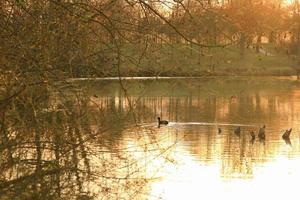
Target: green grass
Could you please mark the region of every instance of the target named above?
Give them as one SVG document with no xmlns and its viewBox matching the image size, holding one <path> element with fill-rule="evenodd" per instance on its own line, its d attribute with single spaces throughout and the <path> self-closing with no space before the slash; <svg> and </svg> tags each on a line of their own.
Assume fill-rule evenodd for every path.
<svg viewBox="0 0 300 200">
<path fill-rule="evenodd" d="M 263 46 L 264 49 L 273 54 L 272 56 L 267 56 L 261 53 L 256 53 L 254 49 L 245 49 L 244 56 L 241 56 L 238 47 L 233 46 L 225 48 L 216 48 L 212 49 L 204 48 L 200 49 L 200 47 L 181 44 L 165 45 L 151 44 L 153 45 L 148 46 L 146 53 L 142 53 L 145 48 L 131 45 L 124 45 L 122 50 L 123 58 L 121 69 L 122 76 L 154 76 L 158 75 L 163 76 L 192 76 L 215 75 L 292 75 L 296 74 L 295 69 L 297 66 L 295 61 L 292 57 L 287 55 L 282 52 L 277 52 L 273 46 L 269 44 Z"/>
</svg>

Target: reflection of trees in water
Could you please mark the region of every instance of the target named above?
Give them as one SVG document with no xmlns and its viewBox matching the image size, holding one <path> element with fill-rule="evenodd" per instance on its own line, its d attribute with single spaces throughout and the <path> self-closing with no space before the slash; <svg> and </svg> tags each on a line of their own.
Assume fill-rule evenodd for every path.
<svg viewBox="0 0 300 200">
<path fill-rule="evenodd" d="M 256 164 L 266 162 L 268 158 L 275 157 L 278 153 L 280 145 L 273 140 L 281 141 L 280 134 L 272 134 L 277 131 L 282 127 L 281 120 L 292 116 L 293 120 L 297 119 L 294 109 L 298 110 L 292 95 L 287 96 L 275 94 L 268 94 L 268 92 L 255 92 L 253 93 L 244 93 L 233 98 L 227 97 L 208 96 L 204 97 L 198 96 L 167 96 L 151 97 L 145 96 L 138 99 L 132 96 L 132 101 L 137 101 L 136 105 L 139 121 L 150 122 L 156 122 L 156 116 L 161 115 L 165 118 L 171 121 L 186 122 L 222 122 L 250 124 L 259 125 L 256 127 L 243 127 L 241 137 L 237 137 L 233 132 L 234 127 L 222 127 L 222 132 L 221 136 L 217 136 L 217 132 L 215 127 L 192 128 L 193 132 L 200 132 L 191 135 L 187 129 L 182 131 L 185 135 L 183 141 L 193 141 L 188 145 L 189 151 L 199 159 L 208 163 L 217 161 L 215 159 L 221 159 L 221 173 L 224 178 L 229 177 L 253 177 L 253 168 Z M 267 141 L 262 143 L 257 140 L 251 143 L 250 131 L 254 130 L 257 136 L 258 127 L 267 124 Z M 221 145 L 215 143 L 218 137 L 222 137 Z M 117 99 L 122 102 L 127 101 L 120 96 Z M 122 110 L 126 110 L 126 103 L 122 103 L 123 107 Z M 294 122 L 287 122 L 290 124 Z"/>
<path fill-rule="evenodd" d="M 109 141 L 114 139 L 105 133 L 105 128 L 113 122 L 111 117 L 105 118 L 105 113 L 101 107 L 95 108 L 86 96 L 79 91 L 62 96 L 43 86 L 38 86 L 27 88 L 9 103 L 1 113 L 0 152 L 0 199 L 92 199 L 94 195 L 105 198 L 129 197 L 142 193 L 147 180 L 140 173 L 141 167 L 137 165 L 138 159 L 129 154 L 123 154 L 128 150 L 126 146 L 119 151 L 117 149 L 119 145 Z M 150 143 L 158 143 L 153 135 L 149 134 Z M 115 105 L 110 100 L 103 105 Z M 142 152 L 147 152 L 145 148 Z"/>
<path fill-rule="evenodd" d="M 28 88 L 20 95 L 10 102 L 10 108 L 5 110 L 2 114 L 1 123 L 1 158 L 0 167 L 2 172 L 1 177 L 0 189 L 2 198 L 7 199 L 58 199 L 65 196 L 84 195 L 86 192 L 83 187 L 83 182 L 90 178 L 90 168 L 88 160 L 88 150 L 85 145 L 85 141 L 89 139 L 92 135 L 89 125 L 87 111 L 87 99 L 78 96 L 74 99 L 62 100 L 56 102 L 50 99 L 50 92 L 47 87 L 37 86 L 36 87 Z"/>
<path fill-rule="evenodd" d="M 224 144 L 224 149 L 222 153 L 222 164 L 221 169 L 222 175 L 225 178 L 237 176 L 238 178 L 239 176 L 251 178 L 253 175 L 253 163 L 256 161 L 253 161 L 254 156 L 252 155 L 253 151 L 253 148 L 252 143 L 249 142 L 249 138 L 247 136 L 248 131 L 244 131 L 246 132 L 240 136 L 242 137 L 235 137 L 232 130 L 230 130 L 229 134 L 226 136 Z"/>
<path fill-rule="evenodd" d="M 153 96 L 131 97 L 130 100 L 134 106 L 135 112 L 139 122 L 152 122 L 156 121 L 156 117 L 160 116 L 174 122 L 217 122 L 229 122 L 233 123 L 258 124 L 272 123 L 280 118 L 289 116 L 289 115 L 294 113 L 294 103 L 291 103 L 293 97 L 288 98 L 265 94 L 253 93 L 255 94 L 245 94 L 233 98 L 225 96 L 210 96 L 206 97 L 198 96 Z M 119 119 L 129 116 L 128 111 L 129 113 L 128 99 L 121 95 L 114 97 L 103 97 L 95 99 L 96 104 L 102 106 L 103 112 L 106 112 L 106 116 L 109 120 L 117 115 Z"/>
<path fill-rule="evenodd" d="M 94 194 L 108 198 L 120 197 L 129 198 L 147 191 L 146 185 L 148 180 L 144 179 L 146 171 L 150 171 L 146 165 L 163 155 L 163 159 L 158 163 L 162 166 L 165 161 L 174 161 L 168 151 L 173 142 L 165 144 L 155 136 L 158 130 L 148 130 L 136 129 L 129 134 L 133 134 L 136 144 L 129 146 L 125 146 L 120 142 L 127 125 L 123 122 L 131 118 L 129 112 L 128 101 L 132 101 L 138 121 L 143 122 L 156 122 L 156 117 L 161 116 L 172 121 L 181 121 L 185 122 L 196 121 L 244 123 L 255 123 L 259 124 L 277 122 L 280 117 L 290 116 L 293 109 L 297 110 L 296 105 L 290 105 L 291 97 L 281 97 L 258 93 L 241 95 L 234 98 L 223 96 L 201 96 L 197 95 L 179 96 L 142 96 L 125 98 L 121 95 L 112 97 L 92 97 L 91 101 L 78 91 L 64 97 L 54 94 L 49 88 L 42 86 L 27 88 L 5 107 L 1 113 L 1 120 L 0 167 L 1 171 L 0 180 L 1 199 L 52 199 L 72 197 L 92 198 Z M 239 138 L 233 134 L 233 129 L 222 127 L 223 131 L 221 136 L 217 136 L 216 127 L 204 127 L 197 130 L 204 134 L 186 134 L 182 141 L 198 141 L 188 145 L 189 150 L 201 160 L 209 163 L 217 159 L 222 159 L 221 171 L 224 176 L 235 174 L 252 175 L 254 162 L 264 162 L 266 151 L 270 154 L 276 154 L 278 146 L 266 144 L 265 146 L 257 141 L 252 145 L 247 136 L 243 135 Z M 114 128 L 107 135 L 103 131 L 105 127 Z M 223 137 L 221 145 L 216 143 L 219 137 Z M 271 127 L 279 127 L 281 123 L 274 123 Z M 154 149 L 158 150 L 156 154 L 148 153 Z M 247 135 L 251 128 L 244 131 Z M 127 153 L 131 150 L 136 153 Z"/>
<path fill-rule="evenodd" d="M 197 126 L 184 129 L 180 131 L 184 136 L 183 141 L 188 144 L 186 148 L 196 159 L 208 165 L 214 165 L 218 162 L 221 176 L 226 179 L 237 178 L 253 178 L 254 174 L 254 167 L 267 162 L 270 158 L 274 158 L 279 154 L 280 142 L 276 143 L 272 142 L 272 140 L 267 140 L 265 144 L 256 139 L 252 144 L 250 134 L 249 134 L 253 127 L 242 127 L 242 132 L 240 138 L 234 134 L 234 127 L 228 126 L 222 126 L 222 134 L 218 134 L 215 126 Z"/>
</svg>

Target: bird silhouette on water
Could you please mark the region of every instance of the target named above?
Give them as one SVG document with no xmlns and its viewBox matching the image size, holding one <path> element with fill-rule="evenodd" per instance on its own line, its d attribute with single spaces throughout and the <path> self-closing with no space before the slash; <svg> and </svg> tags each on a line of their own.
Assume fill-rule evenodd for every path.
<svg viewBox="0 0 300 200">
<path fill-rule="evenodd" d="M 265 140 L 265 130 L 266 126 L 264 125 L 262 125 L 264 126 L 259 129 L 258 138 L 261 140 Z"/>
<path fill-rule="evenodd" d="M 250 131 L 251 141 L 253 143 L 255 139 L 255 135 L 254 131 Z"/>
<path fill-rule="evenodd" d="M 289 139 L 292 129 L 291 127 L 288 131 L 287 129 L 282 136 L 282 137 L 284 140 Z"/>
<path fill-rule="evenodd" d="M 241 130 L 240 126 L 239 128 L 238 126 L 234 131 L 234 133 L 238 136 L 240 136 Z"/>
<path fill-rule="evenodd" d="M 218 128 L 218 134 L 221 134 L 222 133 L 222 129 L 220 128 Z"/>
<path fill-rule="evenodd" d="M 158 127 L 160 127 L 160 125 L 167 125 L 169 122 L 165 120 L 161 120 L 161 118 L 159 117 L 157 117 L 158 121 Z"/>
</svg>

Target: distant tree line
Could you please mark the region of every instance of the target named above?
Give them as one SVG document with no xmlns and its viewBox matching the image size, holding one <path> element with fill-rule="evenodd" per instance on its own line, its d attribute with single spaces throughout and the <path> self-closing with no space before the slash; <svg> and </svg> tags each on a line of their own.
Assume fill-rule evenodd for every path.
<svg viewBox="0 0 300 200">
<path fill-rule="evenodd" d="M 0 4 L 0 57 L 1 73 L 15 73 L 14 76 L 24 77 L 32 72 L 49 77 L 61 78 L 66 77 L 109 76 L 111 71 L 118 71 L 118 65 L 126 60 L 138 65 L 141 59 L 152 53 L 148 50 L 151 45 L 185 44 L 197 49 L 210 48 L 222 48 L 232 45 L 238 46 L 242 56 L 246 47 L 253 47 L 258 51 L 263 38 L 267 38 L 269 42 L 275 44 L 277 50 L 298 56 L 299 52 L 300 32 L 299 2 L 295 0 L 292 4 L 288 4 L 283 0 L 268 1 L 264 0 L 177 0 L 171 1 L 157 0 L 153 1 L 133 0 L 41 0 L 2 0 Z M 138 54 L 133 57 L 126 56 L 122 53 L 129 43 L 133 49 L 139 49 Z"/>
</svg>

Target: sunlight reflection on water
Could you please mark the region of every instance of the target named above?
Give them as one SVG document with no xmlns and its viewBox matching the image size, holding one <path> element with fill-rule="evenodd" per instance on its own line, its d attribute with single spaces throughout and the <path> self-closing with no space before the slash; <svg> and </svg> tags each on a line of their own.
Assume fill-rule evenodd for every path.
<svg viewBox="0 0 300 200">
<path fill-rule="evenodd" d="M 297 189 L 298 188 L 297 183 L 300 177 L 300 173 L 297 169 L 300 163 L 300 159 L 292 160 L 283 158 L 279 158 L 275 161 L 264 165 L 254 167 L 254 175 L 255 179 L 236 179 L 224 180 L 220 179 L 219 169 L 217 165 L 209 166 L 202 165 L 196 162 L 192 158 L 185 157 L 185 165 L 181 166 L 174 170 L 171 169 L 173 168 L 167 169 L 172 172 L 160 182 L 153 183 L 151 187 L 152 189 L 150 196 L 155 196 L 154 200 L 158 196 L 162 199 L 197 199 L 201 198 L 212 199 L 256 199 L 265 198 L 269 199 L 276 198 L 274 199 L 287 198 L 296 199 L 298 194 Z"/>
<path fill-rule="evenodd" d="M 201 85 L 201 89 L 193 84 L 188 92 L 182 89 L 178 83 L 173 83 L 164 87 L 160 85 L 154 87 L 144 96 L 139 98 L 132 94 L 131 100 L 138 99 L 138 119 L 140 123 L 140 128 L 122 126 L 121 131 L 121 136 L 118 140 L 119 146 L 131 149 L 130 154 L 141 164 L 138 168 L 142 176 L 151 180 L 147 184 L 148 192 L 145 199 L 162 199 L 166 200 L 183 199 L 278 199 L 282 198 L 297 199 L 298 193 L 296 181 L 300 180 L 300 142 L 299 138 L 300 124 L 300 91 L 299 86 L 292 82 L 282 79 L 284 85 L 268 82 L 258 83 L 254 82 L 249 83 L 249 90 L 245 90 L 245 82 L 237 83 L 231 80 L 227 83 L 217 80 L 211 84 L 216 84 L 213 92 L 200 90 L 207 87 Z M 117 98 L 99 99 L 101 103 L 106 102 L 108 107 L 113 107 L 114 111 L 123 112 L 128 107 L 127 100 L 121 96 Z M 287 129 L 293 127 L 290 145 L 281 138 L 282 133 Z M 258 130 L 264 123 L 266 127 L 266 141 L 260 141 L 257 137 Z M 169 125 L 158 128 L 156 120 L 157 116 L 170 121 Z M 241 136 L 234 135 L 234 130 L 237 126 L 241 127 Z M 254 131 L 256 136 L 255 140 L 251 141 L 250 131 Z M 152 136 L 156 138 L 156 142 L 151 141 Z M 218 133 L 218 128 L 222 129 L 221 133 Z"/>
<path fill-rule="evenodd" d="M 299 180 L 300 174 L 298 167 L 300 166 L 299 147 L 299 142 L 293 139 L 293 146 L 288 146 L 280 138 L 276 140 L 278 133 L 277 131 L 271 131 L 267 132 L 269 136 L 265 145 L 256 140 L 254 144 L 250 143 L 246 133 L 239 138 L 231 133 L 231 129 L 226 130 L 220 135 L 216 135 L 213 128 L 210 133 L 204 132 L 206 126 L 203 125 L 202 130 L 197 126 L 188 127 L 180 126 L 181 128 L 169 126 L 158 129 L 156 134 L 164 138 L 161 143 L 174 141 L 175 128 L 178 135 L 178 144 L 167 154 L 170 158 L 171 162 L 165 162 L 157 157 L 155 161 L 147 162 L 147 177 L 160 177 L 149 183 L 149 199 L 197 199 L 201 198 L 210 199 L 229 199 L 286 198 L 296 199 L 297 191 L 295 183 Z M 207 138 L 210 135 L 212 138 L 211 144 Z M 234 143 L 227 145 L 228 139 Z M 159 168 L 159 171 L 153 170 Z"/>
</svg>

